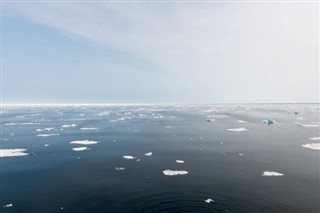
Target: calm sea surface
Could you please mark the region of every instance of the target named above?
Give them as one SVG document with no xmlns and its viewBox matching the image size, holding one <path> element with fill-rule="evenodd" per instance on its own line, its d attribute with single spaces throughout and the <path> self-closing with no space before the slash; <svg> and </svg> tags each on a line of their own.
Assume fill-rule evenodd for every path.
<svg viewBox="0 0 320 213">
<path fill-rule="evenodd" d="M 4 106 L 2 114 L 2 135 L 0 143 L 2 149 L 25 149 L 26 156 L 1 157 L 1 202 L 0 212 L 44 213 L 59 212 L 151 212 L 187 212 L 288 213 L 320 213 L 320 186 L 319 151 L 303 147 L 304 144 L 319 143 L 319 104 L 296 104 L 224 105 L 133 105 L 49 106 Z M 172 170 L 187 171 L 185 175 L 170 176 L 164 175 L 163 170 Z M 284 176 L 262 176 L 264 171 L 275 171 Z M 95 144 L 74 144 L 69 142 L 86 140 L 98 142 Z M 83 151 L 73 151 L 78 147 L 88 147 Z M 131 156 L 135 159 L 126 159 L 122 156 Z M 152 156 L 144 155 L 152 151 Z M 205 202 L 209 197 L 213 202 Z M 268 118 L 272 124 L 266 124 Z M 176 163 L 178 159 L 185 163 Z"/>
</svg>

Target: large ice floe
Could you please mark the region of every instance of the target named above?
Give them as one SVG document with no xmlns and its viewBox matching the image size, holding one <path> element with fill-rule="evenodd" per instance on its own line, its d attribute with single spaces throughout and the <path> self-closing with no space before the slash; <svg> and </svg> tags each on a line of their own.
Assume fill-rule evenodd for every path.
<svg viewBox="0 0 320 213">
<path fill-rule="evenodd" d="M 309 137 L 309 140 L 316 141 L 320 140 L 320 137 Z"/>
<path fill-rule="evenodd" d="M 246 131 L 250 130 L 242 127 L 240 128 L 233 128 L 227 129 L 227 131 L 238 132 Z"/>
<path fill-rule="evenodd" d="M 263 176 L 284 176 L 284 174 L 278 172 L 272 171 L 264 171 L 262 175 Z"/>
<path fill-rule="evenodd" d="M 182 170 L 164 170 L 163 173 L 164 175 L 169 176 L 171 176 L 184 175 L 188 174 L 188 171 Z"/>
<path fill-rule="evenodd" d="M 24 151 L 26 151 L 26 149 L 25 149 L 0 149 L 0 157 L 12 157 L 25 156 L 30 155 Z"/>
<path fill-rule="evenodd" d="M 58 134 L 40 134 L 36 135 L 39 137 L 43 137 L 56 136 L 60 134 Z"/>
<path fill-rule="evenodd" d="M 72 148 L 73 151 L 79 151 L 77 152 L 82 151 L 88 150 L 91 148 L 85 147 L 75 147 L 77 148 Z"/>
<path fill-rule="evenodd" d="M 302 147 L 307 148 L 314 150 L 320 150 L 320 143 L 309 143 L 307 144 L 303 144 Z"/>
<path fill-rule="evenodd" d="M 130 156 L 123 156 L 124 159 L 131 160 L 136 159 L 136 157 Z"/>
<path fill-rule="evenodd" d="M 70 144 L 76 144 L 87 145 L 91 145 L 99 143 L 97 141 L 83 140 L 78 140 L 76 141 L 71 141 Z"/>
</svg>

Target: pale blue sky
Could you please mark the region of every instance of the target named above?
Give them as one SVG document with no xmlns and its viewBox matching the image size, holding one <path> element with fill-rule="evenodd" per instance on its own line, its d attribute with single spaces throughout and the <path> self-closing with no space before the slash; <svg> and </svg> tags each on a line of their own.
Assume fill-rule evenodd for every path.
<svg viewBox="0 0 320 213">
<path fill-rule="evenodd" d="M 319 11 L 317 3 L 74 3 L 20 3 L 4 2 L 2 10 L 3 60 L 3 99 L 4 103 L 15 102 L 39 103 L 48 102 L 78 103 L 99 102 L 107 103 L 114 102 L 245 102 L 319 102 L 319 48 L 318 37 Z"/>
</svg>

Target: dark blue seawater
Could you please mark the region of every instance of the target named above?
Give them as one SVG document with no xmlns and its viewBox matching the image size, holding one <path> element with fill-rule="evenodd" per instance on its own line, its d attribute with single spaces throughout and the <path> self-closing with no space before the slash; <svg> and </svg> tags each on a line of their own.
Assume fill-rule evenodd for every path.
<svg viewBox="0 0 320 213">
<path fill-rule="evenodd" d="M 35 106 L 4 106 L 2 115 L 2 126 L 1 149 L 25 148 L 28 156 L 10 157 L 1 157 L 1 202 L 0 212 L 50 212 L 171 212 L 194 212 L 297 213 L 319 213 L 320 187 L 319 151 L 302 147 L 303 144 L 320 142 L 309 137 L 319 137 L 319 104 L 287 104 L 249 105 L 149 105 Z M 165 176 L 162 171 L 167 169 L 188 171 L 188 175 L 172 176 Z M 78 145 L 69 143 L 77 140 L 91 140 L 99 143 L 91 145 Z M 285 174 L 282 176 L 262 176 L 264 171 L 273 171 Z M 80 152 L 73 151 L 72 148 L 85 146 L 91 149 Z M 235 132 L 226 130 L 242 127 L 249 131 Z M 269 125 L 262 121 L 270 118 L 276 122 Z M 126 154 L 137 158 L 132 160 L 123 159 Z M 40 134 L 58 134 L 46 137 L 36 136 Z M 215 202 L 205 203 L 206 198 L 211 198 Z M 76 127 L 61 127 L 75 123 Z M 116 170 L 115 167 L 125 167 L 123 171 Z M 153 152 L 152 156 L 144 156 L 149 152 Z M 12 203 L 10 208 L 1 207 Z M 181 165 L 176 160 L 184 160 Z M 98 128 L 89 130 L 80 128 Z M 47 131 L 43 128 L 54 128 Z"/>
</svg>

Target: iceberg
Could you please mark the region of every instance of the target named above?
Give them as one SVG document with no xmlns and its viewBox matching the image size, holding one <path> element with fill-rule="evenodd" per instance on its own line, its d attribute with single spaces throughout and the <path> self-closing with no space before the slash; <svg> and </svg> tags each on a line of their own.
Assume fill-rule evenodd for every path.
<svg viewBox="0 0 320 213">
<path fill-rule="evenodd" d="M 184 163 L 184 161 L 182 160 L 176 160 L 177 163 Z"/>
<path fill-rule="evenodd" d="M 311 140 L 315 141 L 320 140 L 320 137 L 309 137 L 309 140 Z"/>
<path fill-rule="evenodd" d="M 86 145 L 90 145 L 97 144 L 97 141 L 82 140 L 77 140 L 79 141 L 71 141 L 70 144 L 77 144 Z"/>
<path fill-rule="evenodd" d="M 144 155 L 148 156 L 152 156 L 152 152 L 149 152 Z"/>
<path fill-rule="evenodd" d="M 26 149 L 0 149 L 0 157 L 10 157 L 25 156 L 30 155 L 27 153 L 25 153 Z"/>
<path fill-rule="evenodd" d="M 272 171 L 264 171 L 262 175 L 263 176 L 284 176 L 284 174 L 278 172 Z"/>
<path fill-rule="evenodd" d="M 207 199 L 203 202 L 209 203 L 214 202 L 214 200 L 210 198 Z"/>
<path fill-rule="evenodd" d="M 89 128 L 79 128 L 82 130 L 88 131 L 95 130 L 99 130 L 100 128 L 91 127 Z"/>
<path fill-rule="evenodd" d="M 132 160 L 137 158 L 136 157 L 130 156 L 123 156 L 124 159 Z"/>
<path fill-rule="evenodd" d="M 82 151 L 89 150 L 89 148 L 87 147 L 75 147 L 77 148 L 72 148 L 73 151 Z"/>
<path fill-rule="evenodd" d="M 164 170 L 163 173 L 164 175 L 169 176 L 171 176 L 184 175 L 188 174 L 188 171 L 182 170 Z"/>
<path fill-rule="evenodd" d="M 7 204 L 2 207 L 4 208 L 9 208 L 13 207 L 13 206 L 12 202 L 11 204 Z"/>
<path fill-rule="evenodd" d="M 302 147 L 307 148 L 314 150 L 320 150 L 320 143 L 311 143 L 309 144 L 303 144 Z"/>
<path fill-rule="evenodd" d="M 233 128 L 227 129 L 227 131 L 238 132 L 246 131 L 250 130 L 242 127 L 240 128 Z"/>
</svg>

